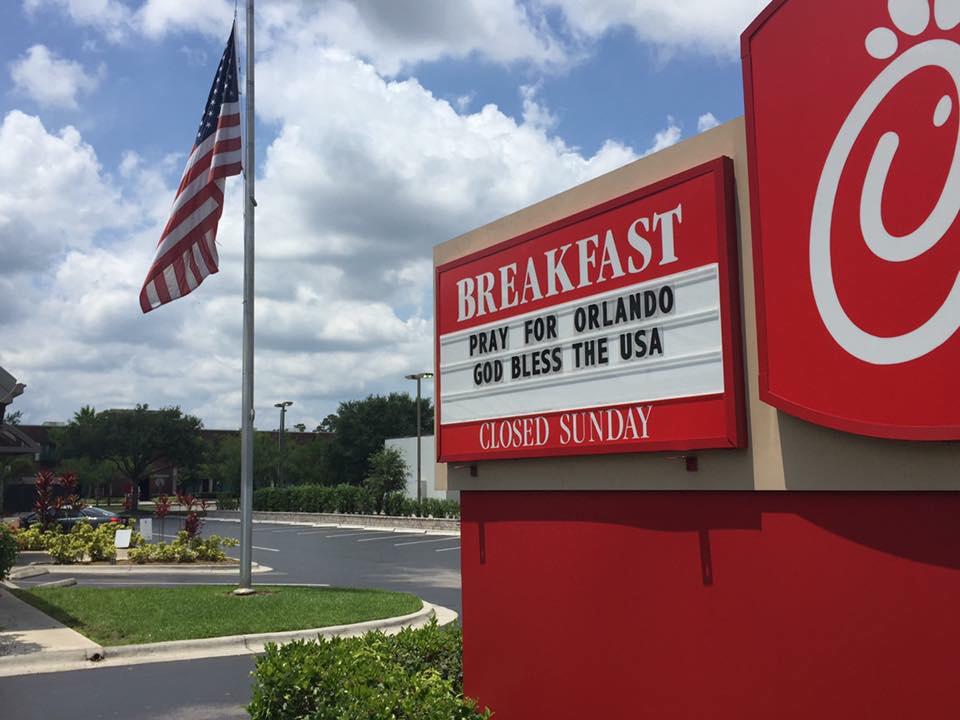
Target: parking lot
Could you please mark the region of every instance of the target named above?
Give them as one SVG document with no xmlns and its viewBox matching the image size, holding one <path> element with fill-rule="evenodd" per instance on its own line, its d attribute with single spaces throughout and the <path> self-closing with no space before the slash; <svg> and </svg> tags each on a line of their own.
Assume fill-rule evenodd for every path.
<svg viewBox="0 0 960 720">
<path fill-rule="evenodd" d="M 253 531 L 253 557 L 255 562 L 272 568 L 270 572 L 253 574 L 254 584 L 308 584 L 388 589 L 413 593 L 428 601 L 460 612 L 459 536 L 408 530 L 387 531 L 348 527 L 255 523 Z M 236 584 L 232 575 L 165 573 L 77 576 L 78 584 L 108 586 L 198 584 Z M 239 538 L 240 524 L 235 521 L 208 518 L 205 522 L 203 534 Z M 177 519 L 169 518 L 164 526 L 165 540 L 172 539 L 178 528 Z M 25 587 L 51 580 L 52 576 L 40 576 L 18 583 Z M 159 540 L 160 526 L 154 521 L 154 540 Z M 238 558 L 240 548 L 233 548 L 229 553 Z"/>
<path fill-rule="evenodd" d="M 122 718 L 149 720 L 201 719 L 238 720 L 247 717 L 244 706 L 249 699 L 253 660 L 249 655 L 174 662 L 165 662 L 72 672 L 4 678 L 0 694 L 11 717 L 42 717 L 54 720 L 76 717 L 75 707 L 98 708 L 87 716 L 94 718 Z M 253 576 L 255 584 L 306 584 L 377 588 L 409 592 L 460 613 L 459 536 L 410 531 L 365 530 L 361 528 L 254 523 L 253 560 L 273 569 Z M 236 576 L 175 573 L 96 575 L 76 575 L 77 584 L 103 586 L 202 584 L 236 585 Z M 207 518 L 202 533 L 239 538 L 239 522 Z M 24 587 L 69 576 L 47 575 L 17 582 Z M 177 520 L 169 517 L 163 528 L 168 541 L 179 528 Z M 101 704 L 103 683 L 111 686 L 112 703 Z M 64 705 L 60 694 L 46 692 L 53 682 L 72 702 Z M 158 699 L 157 687 L 177 688 L 176 693 Z M 88 672 L 97 672 L 99 682 L 91 682 Z M 155 523 L 155 540 L 159 540 L 160 527 Z M 238 557 L 238 547 L 229 552 Z"/>
</svg>

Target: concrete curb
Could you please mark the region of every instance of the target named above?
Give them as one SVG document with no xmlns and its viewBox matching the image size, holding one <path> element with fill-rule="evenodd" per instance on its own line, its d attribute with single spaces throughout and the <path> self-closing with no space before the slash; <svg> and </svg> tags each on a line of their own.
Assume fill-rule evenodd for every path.
<svg viewBox="0 0 960 720">
<path fill-rule="evenodd" d="M 54 667 L 58 668 L 68 665 L 84 664 L 85 665 L 102 660 L 104 648 L 91 642 L 91 647 L 83 649 L 59 650 L 48 650 L 21 655 L 0 656 L 0 678 L 21 675 L 42 673 L 48 667 Z"/>
<path fill-rule="evenodd" d="M 59 587 L 69 587 L 77 585 L 77 580 L 73 577 L 41 583 L 39 583 L 36 587 L 42 588 Z"/>
<path fill-rule="evenodd" d="M 303 513 L 258 511 L 253 513 L 254 522 L 266 522 L 282 524 L 298 524 L 322 526 L 329 525 L 336 527 L 364 529 L 413 529 L 441 531 L 460 533 L 460 519 L 403 517 L 379 515 L 361 515 L 326 513 Z M 214 511 L 207 514 L 210 519 L 239 521 L 239 511 Z"/>
<path fill-rule="evenodd" d="M 44 575 L 50 573 L 45 567 L 41 567 L 32 565 L 19 568 L 15 568 L 10 571 L 9 576 L 10 580 L 21 580 Z"/>
<path fill-rule="evenodd" d="M 345 625 L 314 629 L 233 636 L 110 647 L 96 646 L 98 653 L 82 654 L 76 651 L 36 653 L 37 657 L 30 663 L 17 663 L 21 671 L 10 672 L 12 665 L 8 668 L 0 662 L 0 676 L 35 674 L 76 670 L 227 656 L 260 654 L 268 643 L 284 643 L 299 639 L 314 640 L 320 637 L 356 637 L 372 631 L 394 634 L 407 627 L 425 627 L 434 617 L 441 626 L 457 621 L 458 615 L 452 610 L 423 601 L 423 609 L 409 615 Z"/>
<path fill-rule="evenodd" d="M 409 626 L 418 627 L 426 624 L 435 614 L 434 606 L 424 603 L 420 611 L 404 616 L 325 628 L 232 636 L 110 647 L 104 648 L 104 657 L 108 659 L 137 657 L 148 655 L 153 659 L 165 654 L 180 657 L 185 653 L 193 654 L 199 652 L 214 654 L 240 654 L 261 652 L 266 644 L 315 639 L 319 636 L 326 637 L 340 636 L 345 637 L 360 635 L 376 630 L 398 630 Z"/>
<path fill-rule="evenodd" d="M 11 579 L 20 580 L 45 574 L 74 575 L 148 575 L 152 574 L 205 575 L 235 575 L 239 573 L 239 565 L 210 565 L 191 563 L 179 564 L 108 565 L 38 565 L 28 566 L 31 570 L 40 571 L 24 575 L 11 573 Z M 274 568 L 253 562 L 252 573 L 263 573 L 272 572 Z"/>
</svg>

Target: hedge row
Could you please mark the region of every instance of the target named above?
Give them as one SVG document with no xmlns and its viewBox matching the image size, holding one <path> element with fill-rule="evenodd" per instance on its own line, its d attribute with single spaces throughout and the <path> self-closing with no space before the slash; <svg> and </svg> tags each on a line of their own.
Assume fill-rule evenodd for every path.
<svg viewBox="0 0 960 720">
<path fill-rule="evenodd" d="M 0 580 L 4 580 L 15 563 L 18 550 L 18 546 L 14 536 L 14 532 L 0 521 Z"/>
<path fill-rule="evenodd" d="M 419 630 L 406 629 L 393 637 L 374 632 L 358 638 L 290 642 L 281 646 L 270 644 L 256 662 L 252 703 L 247 707 L 252 720 L 387 720 L 479 720 L 492 717 L 489 711 L 479 712 L 472 701 L 463 698 L 461 636 L 458 628 L 441 628 L 434 624 Z"/>
<path fill-rule="evenodd" d="M 377 496 L 367 488 L 345 484 L 335 486 L 303 485 L 280 488 L 262 488 L 254 491 L 253 509 L 259 511 L 359 514 L 378 514 Z M 391 493 L 384 498 L 382 506 L 384 514 L 394 516 L 449 518 L 459 518 L 459 505 L 456 501 L 428 498 L 418 501 L 407 498 L 403 493 Z"/>
</svg>

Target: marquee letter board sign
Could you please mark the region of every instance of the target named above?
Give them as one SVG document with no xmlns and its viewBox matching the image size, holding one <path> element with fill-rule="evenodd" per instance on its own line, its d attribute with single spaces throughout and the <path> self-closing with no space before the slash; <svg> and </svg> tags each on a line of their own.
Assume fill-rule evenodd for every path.
<svg viewBox="0 0 960 720">
<path fill-rule="evenodd" d="M 743 447 L 746 443 L 742 382 L 740 312 L 732 162 L 723 158 L 439 267 L 436 272 L 436 337 L 439 457 L 442 462 L 490 459 Z"/>
</svg>

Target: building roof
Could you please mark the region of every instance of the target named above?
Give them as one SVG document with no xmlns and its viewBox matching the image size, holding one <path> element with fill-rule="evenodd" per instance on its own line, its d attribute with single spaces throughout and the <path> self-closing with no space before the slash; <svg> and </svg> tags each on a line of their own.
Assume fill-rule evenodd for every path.
<svg viewBox="0 0 960 720">
<path fill-rule="evenodd" d="M 41 452 L 41 445 L 37 440 L 27 433 L 20 426 L 3 424 L 0 427 L 0 455 L 34 455 Z"/>
</svg>

